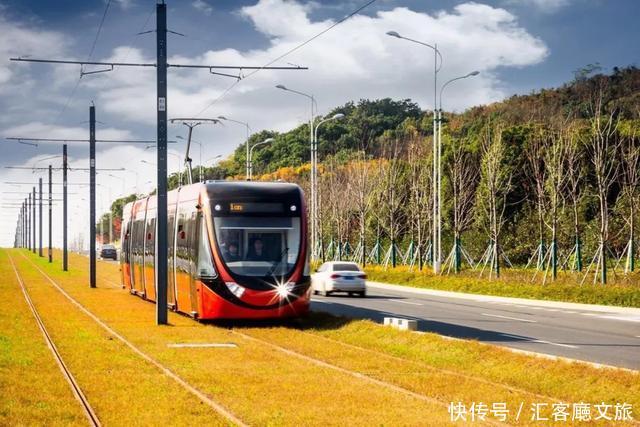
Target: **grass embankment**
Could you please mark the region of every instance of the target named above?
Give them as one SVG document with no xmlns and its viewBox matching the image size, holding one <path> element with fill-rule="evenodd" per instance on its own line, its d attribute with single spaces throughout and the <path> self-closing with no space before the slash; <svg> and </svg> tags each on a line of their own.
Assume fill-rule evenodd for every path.
<svg viewBox="0 0 640 427">
<path fill-rule="evenodd" d="M 174 381 L 160 374 L 157 369 L 146 363 L 122 343 L 109 335 L 92 320 L 76 308 L 19 254 L 12 251 L 12 256 L 32 300 L 63 359 L 101 421 L 104 425 L 152 425 L 164 422 L 169 423 L 174 422 L 176 413 L 180 413 L 180 424 L 195 423 L 218 425 L 228 425 L 223 418 L 203 405 L 194 405 L 192 396 Z M 46 350 L 42 358 L 29 364 L 29 369 L 9 369 L 4 379 L 14 384 L 14 393 L 8 395 L 9 389 L 2 388 L 2 406 L 6 400 L 16 400 L 15 396 L 22 396 L 10 406 L 21 408 L 6 413 L 6 420 L 0 424 L 7 425 L 87 424 L 79 403 L 71 394 L 71 390 L 57 367 L 51 354 Z M 2 333 L 18 335 L 16 342 L 29 338 L 35 341 L 39 338 L 38 348 L 46 345 L 38 330 L 33 338 L 25 332 L 37 327 L 29 310 L 24 309 L 15 313 L 11 323 L 3 325 Z M 48 376 L 55 377 L 55 383 L 63 382 L 50 391 L 49 386 L 53 381 L 39 373 L 50 365 L 54 365 L 53 372 Z M 24 298 L 15 282 L 6 289 L 8 295 L 15 299 Z M 45 405 L 30 405 L 29 400 L 37 400 L 40 395 L 49 396 Z M 15 350 L 18 358 L 29 357 L 30 349 L 23 347 Z M 2 251 L 2 269 L 9 265 L 6 253 Z M 58 413 L 61 408 L 74 413 L 74 418 Z M 16 276 L 12 270 L 2 277 L 9 278 Z M 29 326 L 23 329 L 21 325 Z"/>
<path fill-rule="evenodd" d="M 584 284 L 580 285 L 583 275 L 562 272 L 554 283 L 547 277 L 547 283 L 543 285 L 541 272 L 537 274 L 535 281 L 531 280 L 536 271 L 530 270 L 505 270 L 499 279 L 488 279 L 486 271 L 482 279 L 477 271 L 467 271 L 454 275 L 435 275 L 426 268 L 422 272 L 410 269 L 405 266 L 385 269 L 378 266 L 369 266 L 365 269 L 369 280 L 380 282 L 413 287 L 479 294 L 523 298 L 630 307 L 640 307 L 640 271 L 623 277 L 619 272 L 615 278 L 610 272 L 611 283 L 606 285 L 592 284 L 592 276 L 587 279 Z"/>
<path fill-rule="evenodd" d="M 523 410 L 519 424 L 532 423 L 530 404 L 558 402 L 630 403 L 636 411 L 640 406 L 640 375 L 615 370 L 599 370 L 587 365 L 552 361 L 512 353 L 500 348 L 471 342 L 445 340 L 436 334 L 418 334 L 387 329 L 371 322 L 345 319 L 316 313 L 305 319 L 273 325 L 240 325 L 236 322 L 224 326 L 204 325 L 179 315 L 170 314 L 171 327 L 156 327 L 153 323 L 155 306 L 118 289 L 104 280 L 117 280 L 118 266 L 99 262 L 98 289 L 88 289 L 85 257 L 71 256 L 72 272 L 62 273 L 58 265 L 52 266 L 32 255 L 28 255 L 82 304 L 141 349 L 222 404 L 247 423 L 258 425 L 444 425 L 449 418 L 446 406 L 452 401 L 466 404 L 504 402 L 510 410 L 509 423 L 516 423 L 513 417 L 522 403 Z M 167 344 L 179 342 L 232 342 L 239 346 L 231 349 L 169 348 Z M 289 354 L 262 342 L 244 338 L 244 334 L 335 366 L 338 370 Z M 176 408 L 174 421 L 183 422 L 184 411 Z M 110 358 L 104 352 L 102 365 L 110 366 Z M 392 388 L 399 387 L 420 396 L 414 396 Z M 134 413 L 143 409 L 136 405 L 127 409 Z M 364 375 L 379 382 L 374 382 L 354 375 Z M 144 389 L 137 396 L 144 397 Z"/>
<path fill-rule="evenodd" d="M 44 425 L 55 419 L 55 424 L 81 425 L 86 423 L 83 413 L 68 384 L 61 373 L 25 300 L 6 253 L 3 250 L 0 254 L 0 306 L 0 425 L 20 424 L 25 425 Z"/>
</svg>

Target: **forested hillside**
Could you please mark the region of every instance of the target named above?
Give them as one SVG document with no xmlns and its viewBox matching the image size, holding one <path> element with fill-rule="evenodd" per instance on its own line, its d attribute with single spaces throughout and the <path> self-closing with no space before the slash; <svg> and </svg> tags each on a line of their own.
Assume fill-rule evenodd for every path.
<svg viewBox="0 0 640 427">
<path fill-rule="evenodd" d="M 483 259 L 489 269 L 508 263 L 546 267 L 585 269 L 595 258 L 593 269 L 599 264 L 600 278 L 604 266 L 615 266 L 623 252 L 632 253 L 638 224 L 635 217 L 640 204 L 640 69 L 633 67 L 613 70 L 609 75 L 601 74 L 595 66 L 577 72 L 574 80 L 561 87 L 513 97 L 501 102 L 472 108 L 460 114 L 443 113 L 443 250 L 445 257 L 453 249 L 450 265 L 455 269 Z M 418 264 L 429 262 L 432 224 L 432 111 L 423 111 L 412 101 L 384 99 L 353 102 L 336 108 L 325 117 L 343 112 L 345 119 L 326 122 L 319 131 L 320 182 L 322 203 L 321 222 L 325 257 L 354 257 L 359 260 Z M 254 174 L 260 179 L 294 181 L 308 189 L 309 165 L 309 130 L 306 124 L 285 133 L 264 131 L 251 135 L 250 145 L 272 136 L 275 141 L 254 151 Z M 208 179 L 244 178 L 245 146 L 241 144 L 230 157 L 204 173 Z M 622 257 L 619 269 L 632 261 Z"/>
</svg>

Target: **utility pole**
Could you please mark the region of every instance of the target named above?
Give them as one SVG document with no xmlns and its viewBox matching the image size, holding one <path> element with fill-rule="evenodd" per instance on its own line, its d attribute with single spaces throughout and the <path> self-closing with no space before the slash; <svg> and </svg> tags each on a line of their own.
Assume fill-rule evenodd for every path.
<svg viewBox="0 0 640 427">
<path fill-rule="evenodd" d="M 36 251 L 36 188 L 34 185 L 32 192 L 32 204 L 31 202 L 32 208 L 32 230 L 33 228 L 32 237 L 32 251 L 35 255 Z"/>
<path fill-rule="evenodd" d="M 52 254 L 52 166 L 49 164 L 48 175 L 49 180 L 48 183 L 49 196 L 48 215 L 48 260 L 51 264 L 53 259 Z"/>
<path fill-rule="evenodd" d="M 26 241 L 25 239 L 26 244 L 25 246 L 30 252 L 31 248 L 31 229 L 30 231 L 31 225 L 31 198 L 30 194 L 29 194 L 26 200 Z"/>
<path fill-rule="evenodd" d="M 21 243 L 22 243 L 21 247 L 24 248 L 26 247 L 26 198 L 22 205 L 22 238 Z"/>
<path fill-rule="evenodd" d="M 42 244 L 43 236 L 43 232 L 42 201 L 43 203 L 42 196 L 43 189 L 42 186 L 42 179 L 40 176 L 39 181 L 39 243 L 38 252 L 40 257 L 44 256 L 43 255 L 43 248 Z"/>
<path fill-rule="evenodd" d="M 156 323 L 160 326 L 168 323 L 167 303 L 168 275 L 168 229 L 167 206 L 167 30 L 166 5 L 163 0 L 156 7 L 157 66 L 157 204 L 156 240 L 155 255 L 155 265 L 156 297 L 157 301 L 156 308 Z"/>
<path fill-rule="evenodd" d="M 95 187 L 96 181 L 95 158 L 95 106 L 91 105 L 89 109 L 90 119 L 89 145 L 90 169 L 90 234 L 90 249 L 90 288 L 96 288 L 96 224 Z"/>
<path fill-rule="evenodd" d="M 63 211 L 63 271 L 68 271 L 68 254 L 67 235 L 68 231 L 67 226 L 68 202 L 67 197 L 67 170 L 68 166 L 67 149 L 67 144 L 63 144 Z"/>
<path fill-rule="evenodd" d="M 75 64 L 81 66 L 81 75 L 94 74 L 98 72 L 112 71 L 116 67 L 156 67 L 157 73 L 157 177 L 157 205 L 155 275 L 157 297 L 156 312 L 156 324 L 167 324 L 167 275 L 168 271 L 167 204 L 167 67 L 198 69 L 208 69 L 211 74 L 238 79 L 242 79 L 241 70 L 306 70 L 306 67 L 294 66 L 267 66 L 217 65 L 167 64 L 167 29 L 166 6 L 164 0 L 160 0 L 156 7 L 156 29 L 157 59 L 156 63 L 139 63 L 78 61 L 26 58 L 18 57 L 10 58 L 11 61 L 56 64 Z M 86 65 L 103 65 L 110 68 L 104 70 L 84 72 L 82 68 Z M 239 70 L 238 76 L 215 71 L 220 69 L 225 70 Z M 92 240 L 96 237 L 91 235 Z"/>
</svg>

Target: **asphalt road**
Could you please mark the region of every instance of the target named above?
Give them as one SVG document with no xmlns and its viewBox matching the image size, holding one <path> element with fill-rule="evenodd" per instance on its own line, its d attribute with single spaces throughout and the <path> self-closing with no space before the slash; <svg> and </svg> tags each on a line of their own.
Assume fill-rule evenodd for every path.
<svg viewBox="0 0 640 427">
<path fill-rule="evenodd" d="M 499 300 L 479 301 L 474 298 L 460 298 L 422 294 L 401 290 L 381 289 L 374 285 L 367 288 L 367 298 L 362 298 L 334 295 L 327 297 L 313 296 L 312 309 L 350 317 L 371 319 L 381 323 L 384 317 L 392 316 L 418 320 L 418 330 L 427 331 L 458 338 L 471 339 L 502 346 L 633 369 L 640 369 L 640 311 L 625 313 L 609 313 L 581 307 L 551 307 L 543 302 L 530 302 L 524 305 L 517 301 L 505 301 Z"/>
</svg>

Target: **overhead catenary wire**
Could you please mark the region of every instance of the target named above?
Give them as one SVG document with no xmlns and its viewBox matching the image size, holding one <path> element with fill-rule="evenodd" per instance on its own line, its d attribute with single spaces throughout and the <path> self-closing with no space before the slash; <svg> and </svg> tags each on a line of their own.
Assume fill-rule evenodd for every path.
<svg viewBox="0 0 640 427">
<path fill-rule="evenodd" d="M 194 117 L 198 117 L 226 96 L 240 81 L 245 80 L 267 67 L 282 59 L 305 46 L 326 33 L 359 13 L 378 0 L 370 0 L 365 3 L 350 13 L 323 30 L 272 60 L 268 62 L 262 67 L 244 76 L 241 80 L 237 80 L 233 83 L 209 104 L 197 113 Z"/>
<path fill-rule="evenodd" d="M 90 60 L 93 55 L 96 46 L 105 20 L 110 6 L 111 0 L 108 0 L 105 6 L 105 8 L 97 30 L 96 35 L 92 44 L 87 60 Z M 73 98 L 74 98 L 83 76 L 82 70 L 67 100 L 53 122 L 57 122 L 60 118 L 66 111 Z"/>
</svg>

